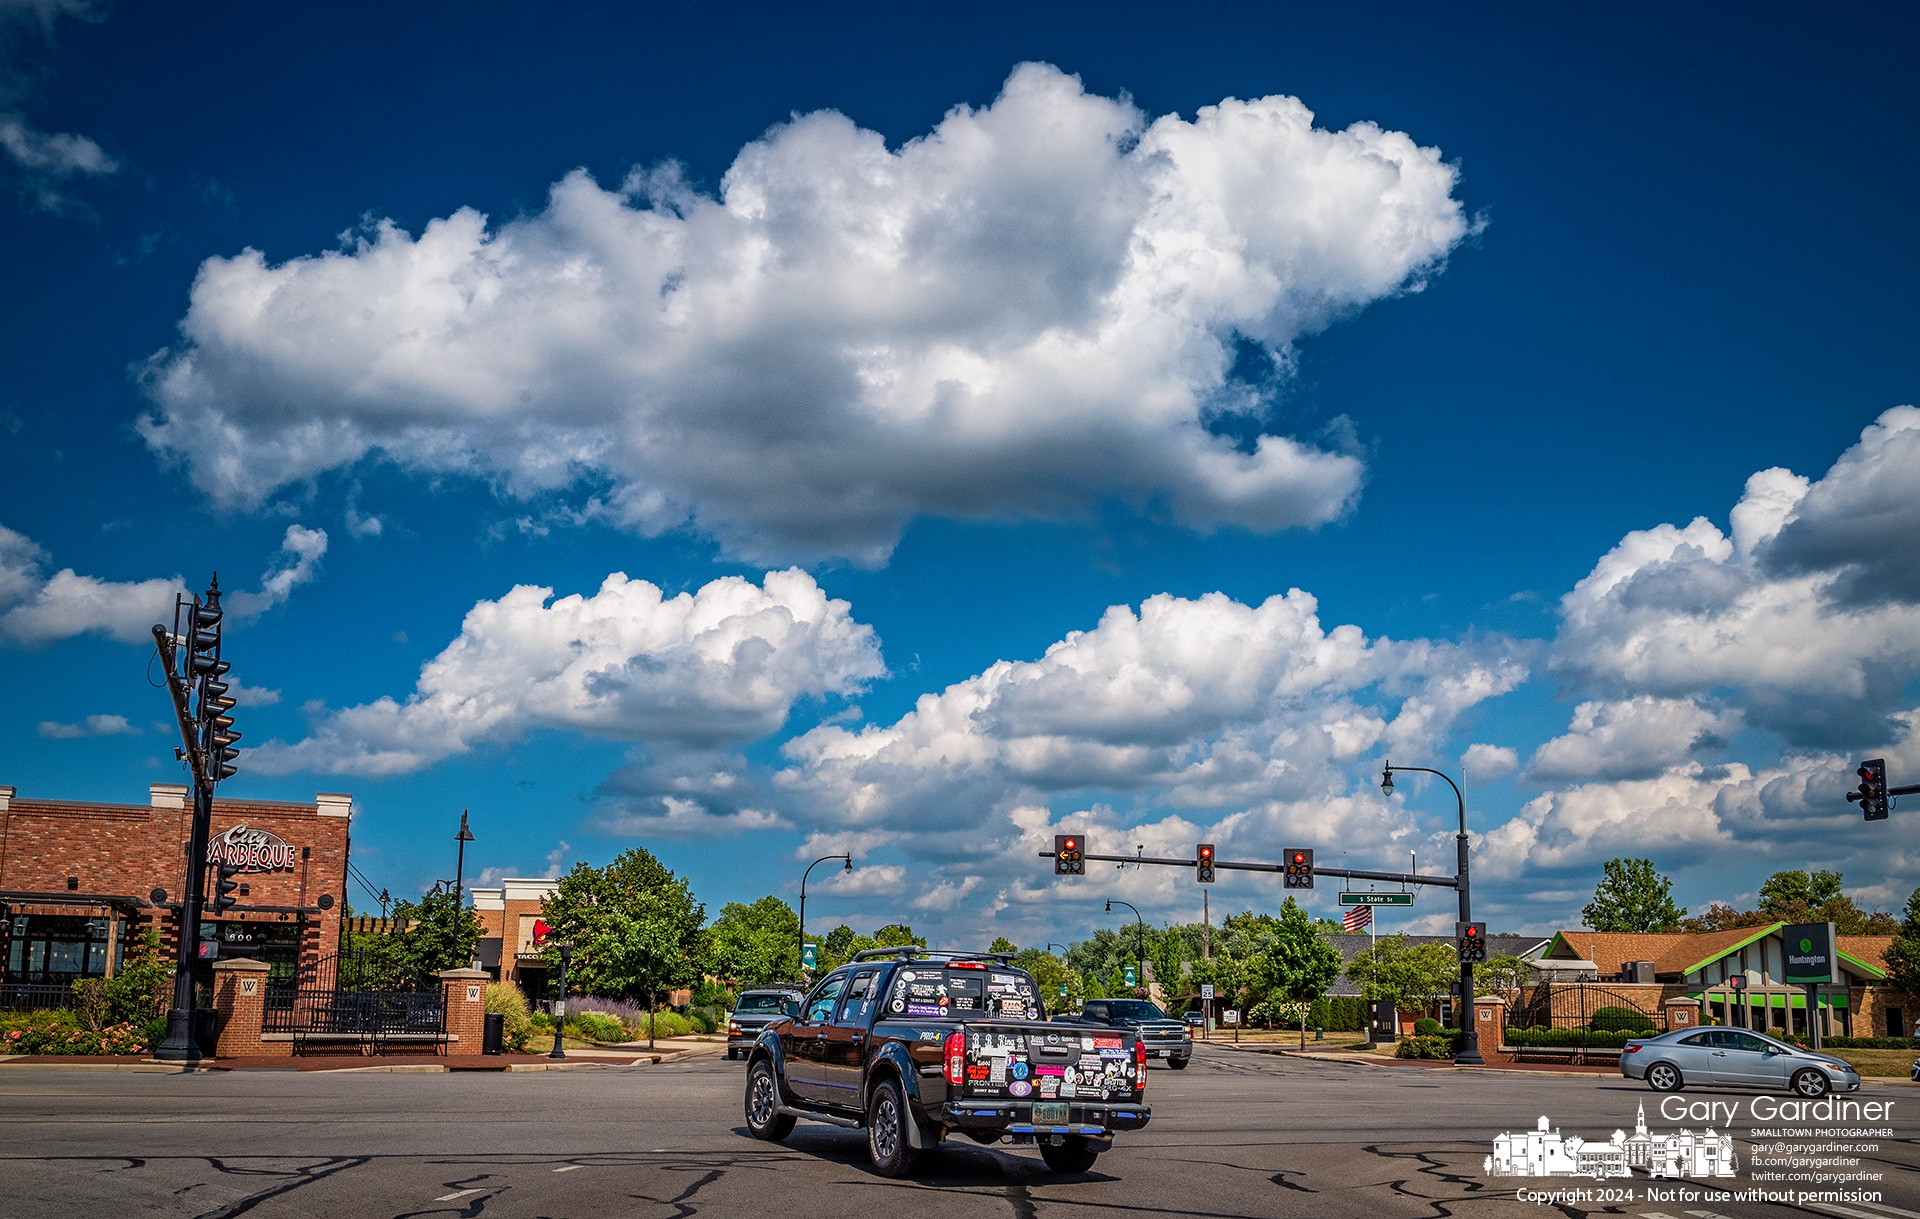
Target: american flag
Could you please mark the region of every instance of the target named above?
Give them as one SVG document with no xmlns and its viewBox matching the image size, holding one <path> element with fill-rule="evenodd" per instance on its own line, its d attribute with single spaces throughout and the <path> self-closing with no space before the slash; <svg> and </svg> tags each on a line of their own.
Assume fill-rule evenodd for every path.
<svg viewBox="0 0 1920 1219">
<path fill-rule="evenodd" d="M 1355 933 L 1370 926 L 1372 919 L 1371 907 L 1365 906 L 1357 906 L 1349 909 L 1343 917 L 1343 925 L 1346 932 Z"/>
</svg>

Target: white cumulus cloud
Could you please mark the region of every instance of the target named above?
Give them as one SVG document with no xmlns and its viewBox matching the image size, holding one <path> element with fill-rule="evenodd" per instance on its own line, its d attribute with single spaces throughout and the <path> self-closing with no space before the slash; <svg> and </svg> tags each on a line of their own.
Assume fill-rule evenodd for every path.
<svg viewBox="0 0 1920 1219">
<path fill-rule="evenodd" d="M 1667 699 L 1644 696 L 1632 700 L 1583 702 L 1576 709 L 1568 732 L 1541 745 L 1530 760 L 1524 777 L 1530 781 L 1548 783 L 1576 780 L 1646 779 L 1654 777 L 1700 750 L 1724 746 L 1739 726 L 1739 712 L 1714 711 L 1689 699 Z"/>
<path fill-rule="evenodd" d="M 0 525 L 0 636 L 26 646 L 38 646 L 85 634 L 101 634 L 125 644 L 152 643 L 152 626 L 172 624 L 176 597 L 187 590 L 181 576 L 124 582 L 104 580 L 67 569 L 45 576 L 46 552 L 24 535 Z M 263 576 L 261 591 L 228 593 L 223 599 L 231 623 L 244 623 L 287 598 L 292 588 L 313 578 L 315 565 L 328 546 L 326 532 L 293 525 L 288 528 L 279 554 Z"/>
<path fill-rule="evenodd" d="M 1080 789 L 1130 792 L 1178 808 L 1244 807 L 1340 790 L 1354 760 L 1376 747 L 1425 748 L 1442 738 L 1462 711 L 1516 686 L 1527 673 L 1516 647 L 1499 640 L 1468 646 L 1368 638 L 1353 625 L 1322 630 L 1314 597 L 1294 589 L 1251 607 L 1217 593 L 1191 600 L 1159 594 L 1139 607 L 1112 606 L 1093 630 L 1071 633 L 1036 661 L 1002 662 L 940 693 L 922 696 L 913 710 L 891 725 L 817 727 L 783 747 L 790 763 L 775 779 L 811 818 L 842 825 L 951 833 L 984 823 L 993 811 Z"/>
<path fill-rule="evenodd" d="M 931 133 L 897 148 L 832 111 L 794 117 L 742 149 L 713 197 L 693 191 L 670 165 L 634 174 L 614 191 L 575 171 L 554 186 L 545 210 L 494 226 L 470 208 L 429 223 L 417 237 L 384 220 L 338 251 L 273 265 L 254 249 L 200 267 L 177 349 L 156 355 L 145 375 L 154 406 L 139 428 L 155 452 L 185 463 L 195 483 L 222 505 L 257 506 L 278 489 L 375 456 L 413 469 L 484 476 L 517 497 L 587 485 L 609 488 L 582 510 L 648 534 L 691 526 L 750 556 L 840 556 L 881 564 L 915 514 L 1002 519 L 1076 516 L 1108 496 L 1161 501 L 1186 525 L 1270 530 L 1334 520 L 1354 501 L 1364 473 L 1358 456 L 1271 434 L 1242 449 L 1208 427 L 1225 414 L 1261 414 L 1269 403 L 1230 376 L 1243 341 L 1263 349 L 1284 371 L 1295 341 L 1378 299 L 1419 288 L 1472 229 L 1440 152 L 1366 122 L 1323 131 L 1300 101 L 1277 95 L 1151 119 L 1126 101 L 1093 96 L 1055 67 L 1019 66 L 991 106 L 954 108 Z"/>
<path fill-rule="evenodd" d="M 1920 410 L 1904 406 L 1885 413 L 1818 483 L 1780 468 L 1753 474 L 1725 532 L 1704 518 L 1629 533 L 1561 602 L 1561 623 L 1549 663 L 1551 670 L 1584 689 L 1614 697 L 1692 698 L 1726 687 L 1749 724 L 1774 730 L 1796 746 L 1840 746 L 1885 741 L 1906 680 L 1920 670 L 1920 608 L 1885 571 L 1904 562 L 1909 536 L 1893 529 L 1885 556 L 1858 540 L 1886 523 L 1920 518 L 1920 483 L 1911 472 L 1920 441 Z"/>
<path fill-rule="evenodd" d="M 1514 772 L 1519 766 L 1517 751 L 1511 748 L 1482 743 L 1470 744 L 1461 759 L 1461 769 L 1468 781 L 1474 784 L 1484 784 L 1492 782 Z"/>
<path fill-rule="evenodd" d="M 559 727 L 616 739 L 664 742 L 671 747 L 698 748 L 751 740 L 779 729 L 793 703 L 806 696 L 854 693 L 885 672 L 873 630 L 853 619 L 847 602 L 830 599 L 804 571 L 768 572 L 761 586 L 729 576 L 669 599 L 653 584 L 613 573 L 593 597 L 573 595 L 554 600 L 552 589 L 519 585 L 497 601 L 481 601 L 467 614 L 459 637 L 423 667 L 414 692 L 402 703 L 390 697 L 324 715 L 307 738 L 293 744 L 273 741 L 247 752 L 246 766 L 265 773 L 307 771 L 380 775 L 412 772 L 485 742 L 508 742 L 537 727 Z"/>
<path fill-rule="evenodd" d="M 141 729 L 132 725 L 124 716 L 109 714 L 88 715 L 82 723 L 72 724 L 48 721 L 38 723 L 37 732 L 40 737 L 50 739 L 73 739 L 122 735 L 141 735 Z"/>
</svg>

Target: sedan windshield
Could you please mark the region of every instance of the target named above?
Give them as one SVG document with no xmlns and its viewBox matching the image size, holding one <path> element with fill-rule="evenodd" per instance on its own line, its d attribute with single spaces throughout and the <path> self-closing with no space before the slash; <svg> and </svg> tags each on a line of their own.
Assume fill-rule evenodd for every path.
<svg viewBox="0 0 1920 1219">
<path fill-rule="evenodd" d="M 1109 1002 L 1109 1010 L 1112 1017 L 1138 1021 L 1153 1020 L 1161 1020 L 1166 1018 L 1164 1011 L 1154 1004 L 1143 1000 L 1119 1000 Z"/>
</svg>

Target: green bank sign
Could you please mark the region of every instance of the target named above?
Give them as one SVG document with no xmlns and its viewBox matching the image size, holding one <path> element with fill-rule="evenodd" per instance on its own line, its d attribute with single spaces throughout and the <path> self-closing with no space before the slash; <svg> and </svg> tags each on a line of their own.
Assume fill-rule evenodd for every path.
<svg viewBox="0 0 1920 1219">
<path fill-rule="evenodd" d="M 1836 981 L 1834 927 L 1832 923 L 1789 925 L 1783 928 L 1784 956 L 1784 980 L 1790 984 L 1820 984 Z"/>
</svg>

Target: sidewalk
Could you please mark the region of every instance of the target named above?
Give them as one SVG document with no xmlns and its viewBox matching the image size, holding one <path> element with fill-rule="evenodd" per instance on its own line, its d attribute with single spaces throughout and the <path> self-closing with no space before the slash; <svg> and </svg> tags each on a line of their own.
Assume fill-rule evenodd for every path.
<svg viewBox="0 0 1920 1219">
<path fill-rule="evenodd" d="M 1487 1064 L 1481 1067 L 1463 1066 L 1448 1060 L 1406 1059 L 1354 1051 L 1299 1049 L 1285 1045 L 1268 1044 L 1235 1046 L 1230 1043 L 1215 1042 L 1220 1048 L 1380 1068 L 1419 1068 L 1487 1072 L 1566 1075 L 1571 1076 L 1619 1076 L 1617 1065 L 1576 1065 L 1557 1063 L 1514 1062 L 1498 1052 L 1486 1053 Z"/>
<path fill-rule="evenodd" d="M 725 1043 L 700 1041 L 690 1038 L 660 1038 L 651 1052 L 644 1045 L 566 1050 L 565 1060 L 552 1060 L 542 1053 L 489 1055 L 471 1054 L 395 1054 L 375 1056 L 341 1052 L 307 1056 L 257 1056 L 211 1059 L 189 1066 L 133 1055 L 0 1055 L 0 1071 L 38 1069 L 83 1070 L 113 1070 L 144 1073 L 185 1073 L 191 1071 L 257 1071 L 397 1073 L 514 1072 L 583 1069 L 617 1066 L 658 1065 L 721 1054 Z"/>
</svg>

